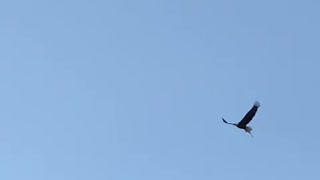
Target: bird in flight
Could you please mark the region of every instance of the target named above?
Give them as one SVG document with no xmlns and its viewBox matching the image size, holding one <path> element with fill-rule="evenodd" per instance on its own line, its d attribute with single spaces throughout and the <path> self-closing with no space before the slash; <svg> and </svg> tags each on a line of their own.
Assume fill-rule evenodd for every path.
<svg viewBox="0 0 320 180">
<path fill-rule="evenodd" d="M 253 137 L 252 132 L 251 134 L 252 128 L 249 126 L 246 125 L 252 120 L 255 115 L 257 111 L 260 106 L 260 104 L 257 100 L 252 107 L 245 115 L 240 122 L 236 123 L 231 123 L 227 121 L 223 118 L 222 119 L 224 123 L 228 124 L 233 125 L 241 129 L 243 129 L 243 130 L 251 135 L 251 137 Z"/>
</svg>

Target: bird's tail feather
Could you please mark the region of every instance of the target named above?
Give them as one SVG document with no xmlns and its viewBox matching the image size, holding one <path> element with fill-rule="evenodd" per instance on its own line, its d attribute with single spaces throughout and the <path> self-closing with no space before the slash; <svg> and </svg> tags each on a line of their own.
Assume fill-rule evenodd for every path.
<svg viewBox="0 0 320 180">
<path fill-rule="evenodd" d="M 246 125 L 245 131 L 251 135 L 251 137 L 253 137 L 252 132 L 251 134 L 252 128 L 253 127 L 247 126 Z"/>
<path fill-rule="evenodd" d="M 251 133 L 252 129 L 252 127 L 248 126 L 245 128 L 245 131 Z"/>
</svg>

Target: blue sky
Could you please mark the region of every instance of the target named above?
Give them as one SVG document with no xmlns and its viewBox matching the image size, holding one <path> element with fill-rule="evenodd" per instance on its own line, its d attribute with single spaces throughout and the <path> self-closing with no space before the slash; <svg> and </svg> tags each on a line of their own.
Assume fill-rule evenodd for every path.
<svg viewBox="0 0 320 180">
<path fill-rule="evenodd" d="M 222 1 L 145 0 L 127 1 L 72 0 L 43 1 L 37 0 L 23 1 L 14 0 L 0 2 L 0 80 L 1 84 L 0 143 L 0 179 L 15 180 L 180 180 L 244 179 L 249 180 L 292 179 L 319 179 L 318 170 L 320 159 L 318 104 L 320 97 L 319 44 L 320 40 L 319 9 L 320 2 L 308 0 L 304 1 L 238 1 L 234 0 Z M 254 138 L 240 130 L 222 123 L 221 116 L 234 123 L 240 120 L 256 100 L 260 100 L 261 107 L 252 123 Z"/>
</svg>

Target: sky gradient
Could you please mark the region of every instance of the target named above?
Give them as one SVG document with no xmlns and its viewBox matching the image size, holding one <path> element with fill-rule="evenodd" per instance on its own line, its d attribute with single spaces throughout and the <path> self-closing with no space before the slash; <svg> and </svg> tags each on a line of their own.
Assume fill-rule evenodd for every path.
<svg viewBox="0 0 320 180">
<path fill-rule="evenodd" d="M 1 84 L 0 143 L 0 179 L 7 180 L 220 180 L 244 179 L 249 180 L 284 180 L 319 179 L 320 155 L 320 136 L 318 115 L 320 96 L 320 49 L 319 1 L 271 0 L 265 2 L 249 0 L 242 1 L 230 0 L 225 1 L 193 0 L 138 0 L 134 1 L 70 0 L 45 1 L 35 0 L 25 1 L 14 0 L 0 2 L 0 80 Z M 257 99 L 262 104 L 252 123 L 254 139 L 241 130 L 221 123 L 222 116 L 233 123 L 239 121 Z"/>
</svg>

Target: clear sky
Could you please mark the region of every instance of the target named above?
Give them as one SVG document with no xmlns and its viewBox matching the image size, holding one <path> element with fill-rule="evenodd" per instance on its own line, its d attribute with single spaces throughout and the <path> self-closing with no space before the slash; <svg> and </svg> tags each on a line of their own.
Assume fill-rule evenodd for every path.
<svg viewBox="0 0 320 180">
<path fill-rule="evenodd" d="M 115 0 L 57 0 L 53 1 L 33 0 L 26 1 L 13 0 L 0 2 L 0 155 L 0 179 L 7 180 L 230 180 L 238 179 L 255 180 L 284 180 L 319 179 L 320 155 L 319 127 L 320 75 L 320 24 L 320 2 L 315 0 L 300 1 L 296 0 L 241 1 L 235 0 L 137 0 L 133 1 Z M 251 107 L 255 100 L 260 100 L 261 106 L 252 124 L 254 138 L 239 129 L 222 123 L 222 117 L 232 122 L 238 122 Z"/>
</svg>

